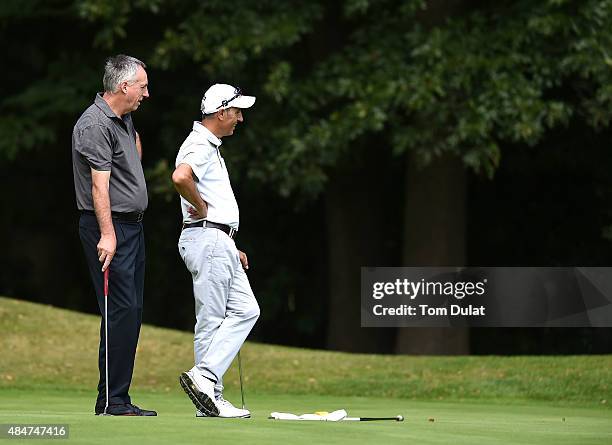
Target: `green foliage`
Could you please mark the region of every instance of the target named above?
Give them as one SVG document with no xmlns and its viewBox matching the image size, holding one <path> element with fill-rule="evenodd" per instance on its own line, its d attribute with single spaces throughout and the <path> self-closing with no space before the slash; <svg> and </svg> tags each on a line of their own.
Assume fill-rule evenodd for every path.
<svg viewBox="0 0 612 445">
<path fill-rule="evenodd" d="M 250 177 L 275 183 L 283 196 L 298 190 L 312 196 L 322 191 L 330 167 L 363 149 L 365 138 L 375 135 L 379 146 L 391 145 L 396 155 L 412 149 L 423 166 L 447 152 L 459 156 L 467 167 L 492 177 L 501 159 L 501 146 L 506 143 L 522 143 L 535 146 L 551 128 L 568 123 L 571 118 L 583 119 L 594 128 L 608 127 L 611 115 L 612 79 L 607 48 L 612 47 L 612 7 L 610 2 L 589 1 L 577 5 L 557 0 L 545 3 L 523 2 L 476 10 L 439 18 L 437 26 L 420 26 L 419 14 L 428 14 L 425 1 L 408 2 L 351 0 L 343 3 L 344 15 L 333 16 L 333 6 L 323 4 L 300 10 L 294 7 L 289 16 L 285 8 L 269 4 L 241 5 L 234 14 L 223 15 L 223 8 L 215 4 L 204 6 L 173 30 L 169 30 L 156 50 L 157 62 L 167 68 L 179 57 L 188 57 L 210 73 L 232 73 L 249 68 L 249 80 L 262 82 L 264 96 L 258 103 L 258 112 L 266 115 L 258 127 L 248 129 L 256 151 L 265 154 L 251 162 Z M 235 26 L 247 22 L 254 24 L 246 29 Z"/>
<path fill-rule="evenodd" d="M 155 164 L 152 168 L 147 171 L 147 188 L 150 193 L 163 199 L 167 202 L 171 202 L 175 196 L 175 191 L 169 174 L 170 168 L 168 161 L 166 159 L 162 159 Z"/>
<path fill-rule="evenodd" d="M 3 93 L 0 97 L 0 135 L 0 160 L 13 160 L 21 153 L 36 148 L 48 147 L 61 139 L 64 120 L 66 116 L 73 116 L 82 111 L 87 103 L 95 93 L 100 74 L 82 62 L 87 59 L 78 53 L 78 47 L 67 49 L 63 48 L 64 39 L 53 39 L 45 40 L 29 30 L 43 25 L 46 20 L 54 20 L 58 27 L 71 20 L 71 8 L 65 3 L 58 2 L 42 5 L 35 1 L 21 2 L 21 9 L 11 7 L 11 2 L 4 4 L 1 13 L 3 26 L 0 30 L 1 38 L 20 43 L 8 45 L 4 54 L 6 66 L 10 68 L 3 76 Z"/>
<path fill-rule="evenodd" d="M 109 50 L 113 48 L 117 41 L 126 38 L 128 34 L 126 28 L 131 15 L 134 14 L 141 14 L 143 10 L 156 14 L 160 12 L 160 6 L 161 0 L 138 0 L 134 1 L 126 0 L 76 0 L 74 5 L 79 17 L 90 23 L 95 23 L 103 25 L 98 31 L 93 42 L 94 46 Z"/>
<path fill-rule="evenodd" d="M 204 2 L 104 0 L 76 0 L 73 4 L 60 1 L 42 15 L 57 14 L 91 28 L 91 43 L 104 52 L 116 51 L 124 42 L 137 37 L 150 65 L 179 79 L 191 76 L 198 85 L 220 80 L 248 85 L 261 96 L 244 136 L 258 157 L 249 164 L 249 177 L 274 184 L 283 196 L 298 191 L 312 197 L 322 191 L 330 168 L 365 149 L 379 149 L 390 145 L 397 155 L 414 150 L 423 166 L 447 152 L 459 156 L 467 167 L 491 177 L 499 164 L 504 144 L 537 144 L 550 129 L 579 118 L 595 129 L 609 127 L 612 113 L 612 2 L 592 0 L 578 3 L 557 0 L 544 2 L 521 1 L 442 12 L 429 10 L 427 1 L 349 0 L 342 2 L 210 1 Z M 74 104 L 82 105 L 85 89 L 92 85 L 66 63 L 54 64 L 54 57 L 42 55 L 39 77 L 21 90 L 4 96 L 0 108 L 4 117 L 0 126 L 6 136 L 0 146 L 2 157 L 13 157 L 22 150 L 54 141 L 54 122 L 46 123 L 49 116 L 74 111 Z M 37 1 L 25 2 L 21 11 L 9 5 L 1 9 L 5 22 L 35 15 Z M 87 50 L 77 46 L 65 50 L 64 60 L 75 61 Z M 165 87 L 179 104 L 194 93 Z M 144 16 L 159 25 L 144 32 L 137 26 Z M 176 147 L 168 147 L 162 151 L 173 154 Z M 366 141 L 377 141 L 373 148 Z M 173 112 L 171 102 L 165 108 Z"/>
<path fill-rule="evenodd" d="M 584 2 L 578 7 L 558 2 L 543 4 L 520 2 L 511 7 L 468 12 L 451 18 L 430 29 L 418 25 L 414 8 L 408 9 L 390 0 L 385 7 L 368 10 L 367 22 L 359 22 L 350 34 L 348 41 L 327 60 L 313 65 L 311 76 L 295 76 L 285 106 L 297 105 L 289 114 L 291 121 L 276 133 L 277 153 L 268 171 L 288 190 L 300 187 L 317 191 L 325 175 L 310 175 L 338 162 L 345 153 L 353 152 L 364 134 L 378 134 L 381 144 L 391 143 L 396 153 L 415 150 L 424 166 L 447 151 L 460 156 L 468 167 L 492 176 L 500 161 L 500 144 L 506 142 L 536 145 L 550 128 L 566 124 L 575 113 L 596 128 L 607 126 L 611 116 L 610 97 L 612 74 L 606 49 L 611 47 L 612 6 L 610 2 Z M 349 14 L 366 7 L 368 2 L 349 2 Z"/>
<path fill-rule="evenodd" d="M 311 32 L 311 24 L 320 15 L 321 7 L 315 2 L 279 2 L 272 0 L 263 0 L 256 2 L 242 0 L 229 3 L 222 1 L 210 1 L 178 6 L 178 14 L 186 17 L 165 30 L 163 39 L 155 50 L 154 64 L 168 70 L 185 59 L 200 66 L 210 75 L 237 73 L 248 64 L 260 60 L 276 50 L 290 47 L 300 40 L 304 34 Z"/>
<path fill-rule="evenodd" d="M 224 145 L 243 213 L 253 222 L 259 218 L 266 223 L 243 238 L 267 256 L 258 273 L 272 277 L 264 284 L 272 309 L 285 308 L 285 298 L 297 289 L 296 298 L 311 299 L 309 284 L 296 285 L 307 274 L 294 261 L 296 250 L 305 263 L 317 257 L 316 273 L 326 268 L 320 246 L 294 234 L 322 219 L 326 209 L 319 207 L 312 221 L 273 194 L 311 199 L 323 193 L 329 176 L 350 172 L 365 150 L 399 156 L 415 152 L 422 166 L 447 153 L 459 157 L 467 167 L 491 178 L 505 155 L 517 147 L 552 147 L 558 157 L 573 161 L 576 156 L 541 140 L 568 123 L 576 139 L 610 127 L 612 108 L 612 1 L 529 0 L 490 2 L 440 2 L 440 11 L 424 0 L 247 1 L 117 0 L 8 0 L 0 2 L 0 38 L 5 42 L 0 87 L 0 161 L 15 218 L 24 202 L 40 202 L 28 219 L 33 224 L 19 229 L 32 244 L 23 244 L 17 231 L 10 249 L 13 255 L 6 282 L 37 281 L 28 275 L 33 270 L 46 270 L 45 247 L 28 234 L 41 230 L 54 230 L 53 240 L 66 246 L 75 241 L 63 222 L 53 229 L 34 227 L 36 221 L 67 218 L 74 209 L 70 183 L 70 135 L 74 122 L 100 89 L 104 58 L 120 52 L 137 56 L 148 64 L 151 96 L 135 114 L 134 121 L 143 138 L 145 167 L 152 199 L 148 215 L 154 239 L 148 275 L 157 283 L 150 288 L 160 314 L 166 309 L 163 302 L 176 291 L 175 278 L 184 265 L 172 263 L 176 256 L 174 243 L 179 215 L 176 206 L 168 201 L 177 199 L 169 179 L 176 151 L 199 115 L 199 100 L 209 83 L 221 81 L 239 85 L 259 98 L 254 108 L 245 112 L 246 123 Z M 317 304 L 310 304 L 310 313 L 302 319 L 287 317 L 303 333 L 321 329 L 326 322 Z M 533 158 L 521 151 L 519 172 L 539 168 Z M 589 168 L 603 156 L 585 153 L 585 182 L 592 177 Z M 607 187 L 605 166 L 594 181 Z M 283 233 L 298 240 L 293 244 L 279 243 Z M 182 305 L 183 321 L 191 323 L 192 313 Z M 82 283 L 72 286 L 73 296 L 90 285 Z M 47 293 L 42 285 L 32 295 Z M 510 221 L 498 229 L 502 232 L 514 223 Z M 606 188 L 597 202 L 606 202 Z M 269 215 L 278 226 L 270 230 Z M 9 230 L 14 222 L 8 217 L 5 228 Z M 71 235 L 57 235 L 60 227 Z M 319 302 L 327 296 L 318 291 Z M 602 235 L 611 239 L 609 228 Z"/>
</svg>

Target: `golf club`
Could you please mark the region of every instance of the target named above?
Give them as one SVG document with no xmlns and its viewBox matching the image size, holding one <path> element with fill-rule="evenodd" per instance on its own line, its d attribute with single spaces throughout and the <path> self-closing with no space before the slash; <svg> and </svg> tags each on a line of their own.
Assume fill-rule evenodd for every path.
<svg viewBox="0 0 612 445">
<path fill-rule="evenodd" d="M 108 312 L 108 299 L 109 277 L 109 269 L 107 268 L 104 272 L 104 312 L 105 334 L 105 380 L 106 402 L 103 415 L 107 415 L 107 411 L 109 404 L 109 395 L 108 372 L 109 368 L 108 361 L 108 322 L 107 318 Z"/>
<path fill-rule="evenodd" d="M 404 420 L 404 417 L 402 415 L 398 415 L 394 417 L 346 417 L 341 420 L 346 421 L 379 421 L 388 420 L 397 421 L 399 422 Z"/>
<path fill-rule="evenodd" d="M 242 408 L 243 409 L 245 409 L 244 393 L 243 386 L 242 370 L 241 359 L 240 351 L 239 349 L 237 356 L 238 355 L 239 376 L 241 394 Z"/>
</svg>

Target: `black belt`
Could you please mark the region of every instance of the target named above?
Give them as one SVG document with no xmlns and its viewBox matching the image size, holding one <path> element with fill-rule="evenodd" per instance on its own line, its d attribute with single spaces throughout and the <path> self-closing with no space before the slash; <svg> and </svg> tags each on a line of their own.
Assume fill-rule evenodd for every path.
<svg viewBox="0 0 612 445">
<path fill-rule="evenodd" d="M 122 222 L 141 222 L 144 216 L 144 212 L 116 212 L 112 211 L 111 214 L 113 219 Z M 81 210 L 82 215 L 83 214 L 91 215 L 95 216 L 95 212 L 90 210 Z"/>
<path fill-rule="evenodd" d="M 230 226 L 209 221 L 198 221 L 200 222 L 188 223 L 184 223 L 182 227 L 183 230 L 187 228 L 203 227 L 208 228 L 215 228 L 220 230 L 227 234 L 232 240 L 236 237 L 237 230 L 230 227 Z"/>
</svg>

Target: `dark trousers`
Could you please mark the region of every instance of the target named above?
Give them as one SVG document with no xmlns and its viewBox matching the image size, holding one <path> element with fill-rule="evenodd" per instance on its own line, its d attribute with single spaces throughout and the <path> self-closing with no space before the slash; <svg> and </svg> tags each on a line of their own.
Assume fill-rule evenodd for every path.
<svg viewBox="0 0 612 445">
<path fill-rule="evenodd" d="M 145 263 L 144 230 L 141 222 L 122 222 L 113 220 L 117 243 L 116 251 L 109 268 L 108 319 L 109 405 L 131 403 L 129 389 L 132 377 L 135 356 L 142 318 Z M 96 407 L 98 411 L 106 405 L 105 352 L 104 309 L 104 281 L 96 247 L 100 239 L 100 233 L 96 217 L 89 214 L 82 214 L 79 223 L 79 233 L 102 317 L 100 331 L 99 360 L 99 371 L 100 375 Z"/>
</svg>

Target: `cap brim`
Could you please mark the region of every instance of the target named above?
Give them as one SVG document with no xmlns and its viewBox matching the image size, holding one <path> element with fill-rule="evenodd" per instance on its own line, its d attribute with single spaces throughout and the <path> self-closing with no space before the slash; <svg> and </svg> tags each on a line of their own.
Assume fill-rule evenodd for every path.
<svg viewBox="0 0 612 445">
<path fill-rule="evenodd" d="M 248 108 L 249 108 L 255 103 L 256 99 L 256 97 L 252 96 L 246 96 L 242 95 L 244 96 L 240 96 L 227 105 L 229 106 L 227 107 L 235 107 L 243 109 Z"/>
</svg>

